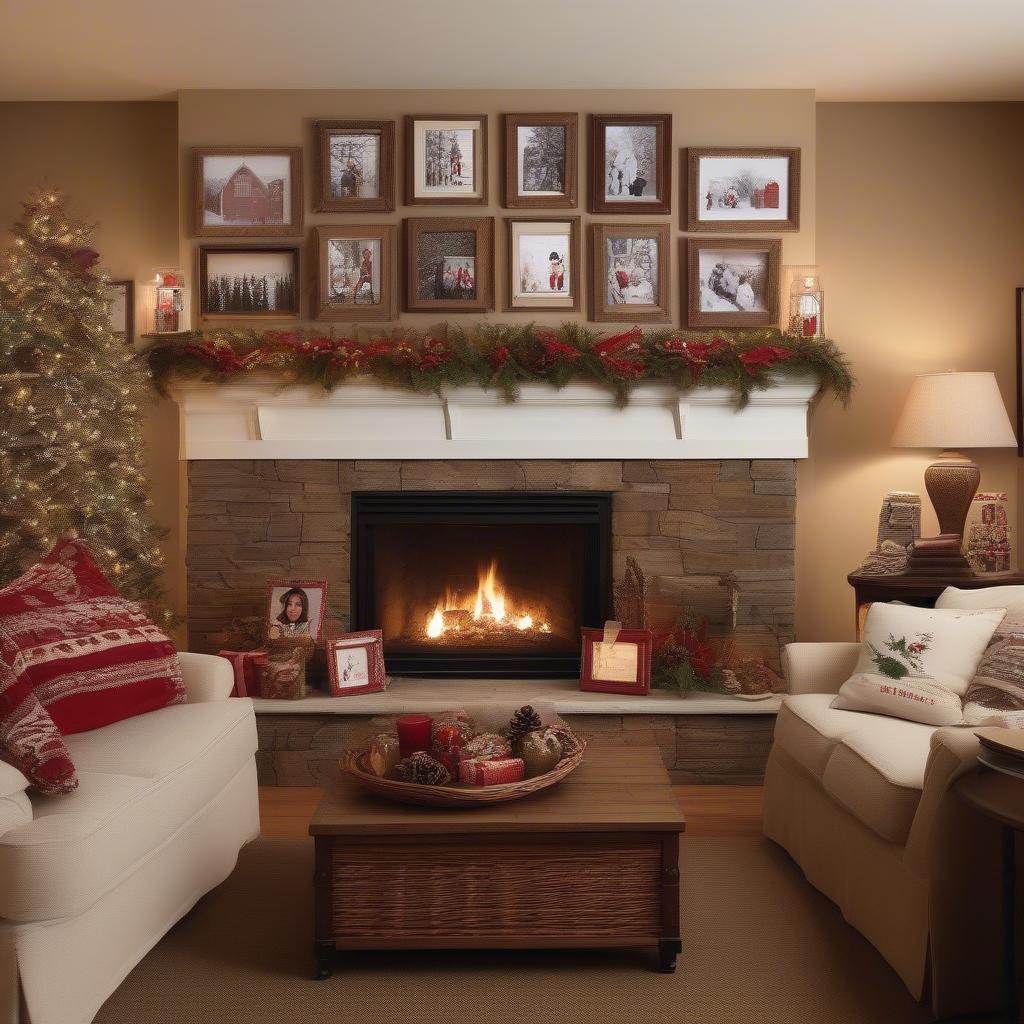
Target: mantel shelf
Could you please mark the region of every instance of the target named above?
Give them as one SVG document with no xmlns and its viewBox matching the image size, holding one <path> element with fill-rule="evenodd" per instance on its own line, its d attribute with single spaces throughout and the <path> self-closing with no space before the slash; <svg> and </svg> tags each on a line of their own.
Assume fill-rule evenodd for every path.
<svg viewBox="0 0 1024 1024">
<path fill-rule="evenodd" d="M 181 410 L 180 453 L 181 460 L 238 459 L 789 459 L 807 457 L 807 411 L 819 385 L 807 376 L 778 375 L 770 388 L 754 392 L 748 405 L 740 410 L 730 388 L 699 387 L 683 393 L 660 383 L 634 387 L 627 405 L 621 407 L 611 393 L 596 384 L 574 383 L 560 389 L 544 384 L 524 384 L 517 402 L 508 402 L 502 393 L 471 387 L 445 390 L 442 394 L 419 394 L 370 382 L 345 384 L 328 393 L 314 387 L 267 383 L 176 384 L 172 390 Z"/>
</svg>

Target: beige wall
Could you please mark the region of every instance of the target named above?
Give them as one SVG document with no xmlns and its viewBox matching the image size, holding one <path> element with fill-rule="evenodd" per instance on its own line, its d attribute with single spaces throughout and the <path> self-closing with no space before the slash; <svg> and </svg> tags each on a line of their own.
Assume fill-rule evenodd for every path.
<svg viewBox="0 0 1024 1024">
<path fill-rule="evenodd" d="M 923 469 L 937 452 L 888 449 L 888 440 L 914 374 L 949 369 L 995 371 L 1011 418 L 1016 410 L 1014 289 L 1024 284 L 1024 193 L 1018 179 L 1024 160 L 1024 104 L 819 104 L 818 111 L 817 253 L 824 288 L 826 330 L 851 357 L 860 384 L 848 411 L 827 401 L 819 404 L 811 425 L 811 459 L 801 464 L 798 479 L 797 631 L 799 639 L 847 639 L 853 632 L 852 593 L 844 578 L 874 545 L 880 499 L 888 489 L 923 491 Z M 1018 464 L 1015 451 L 975 452 L 985 489 L 1006 489 L 1014 508 L 1018 498 Z M 924 533 L 937 532 L 934 516 L 925 496 Z"/>
<path fill-rule="evenodd" d="M 139 285 L 157 267 L 177 264 L 177 111 L 174 103 L 0 103 L 0 139 L 4 140 L 0 190 L 0 242 L 5 243 L 7 229 L 21 213 L 20 203 L 39 185 L 60 188 L 68 198 L 70 213 L 97 224 L 94 242 L 102 257 L 102 266 L 116 279 L 133 279 L 136 283 L 137 325 L 143 301 Z M 155 400 L 145 423 L 156 520 L 171 531 L 164 543 L 168 591 L 181 610 L 184 578 L 181 568 L 180 490 L 176 457 L 178 420 L 174 404 Z"/>
</svg>

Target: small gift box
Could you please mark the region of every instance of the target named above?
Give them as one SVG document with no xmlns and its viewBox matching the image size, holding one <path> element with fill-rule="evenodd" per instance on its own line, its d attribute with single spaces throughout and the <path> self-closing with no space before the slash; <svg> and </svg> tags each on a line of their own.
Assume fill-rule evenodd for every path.
<svg viewBox="0 0 1024 1024">
<path fill-rule="evenodd" d="M 518 757 L 499 760 L 470 759 L 461 761 L 459 765 L 459 778 L 461 782 L 472 785 L 484 786 L 521 781 L 524 777 L 525 769 L 524 761 Z"/>
<path fill-rule="evenodd" d="M 585 628 L 581 630 L 583 639 L 580 690 L 635 695 L 646 695 L 650 693 L 651 660 L 653 637 L 651 630 L 635 629 L 622 629 L 620 622 L 608 621 L 603 629 Z"/>
<path fill-rule="evenodd" d="M 239 697 L 249 697 L 260 696 L 260 689 L 259 670 L 267 661 L 267 650 L 240 651 L 222 650 L 218 654 L 231 662 L 234 674 L 235 685 L 231 695 Z"/>
</svg>

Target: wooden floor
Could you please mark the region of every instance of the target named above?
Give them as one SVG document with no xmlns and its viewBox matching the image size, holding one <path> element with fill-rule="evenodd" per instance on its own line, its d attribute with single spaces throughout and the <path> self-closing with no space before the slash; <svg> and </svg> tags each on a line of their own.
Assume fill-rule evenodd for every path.
<svg viewBox="0 0 1024 1024">
<path fill-rule="evenodd" d="M 687 834 L 709 836 L 759 835 L 761 831 L 763 788 L 758 786 L 679 785 L 674 788 L 687 821 Z M 262 835 L 274 838 L 302 837 L 307 835 L 308 824 L 322 794 L 320 788 L 281 787 L 260 787 L 260 806 Z"/>
</svg>

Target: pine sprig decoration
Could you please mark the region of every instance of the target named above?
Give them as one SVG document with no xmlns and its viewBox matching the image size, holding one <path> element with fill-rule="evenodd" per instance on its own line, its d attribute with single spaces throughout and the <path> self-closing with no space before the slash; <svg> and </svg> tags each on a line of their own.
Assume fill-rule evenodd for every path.
<svg viewBox="0 0 1024 1024">
<path fill-rule="evenodd" d="M 145 473 L 141 413 L 150 393 L 150 373 L 145 361 L 113 334 L 106 288 L 110 279 L 95 267 L 100 256 L 92 248 L 92 227 L 69 217 L 61 194 L 43 190 L 23 204 L 23 217 L 12 227 L 13 243 L 0 261 L 0 482 L 0 586 L 12 579 L 47 552 L 61 535 L 75 534 L 87 542 L 101 565 L 123 593 L 148 605 L 154 614 L 163 611 L 159 581 L 162 565 L 158 531 L 149 517 L 149 487 Z"/>
<path fill-rule="evenodd" d="M 417 392 L 434 392 L 473 384 L 501 390 L 510 401 L 517 397 L 522 383 L 548 383 L 559 388 L 575 381 L 593 383 L 611 390 L 623 405 L 638 383 L 667 383 L 681 390 L 703 385 L 731 388 L 742 407 L 754 391 L 772 387 L 779 373 L 808 375 L 845 402 L 855 383 L 848 362 L 833 342 L 826 339 L 808 339 L 771 329 L 741 332 L 731 336 L 661 329 L 645 333 L 636 328 L 605 337 L 583 325 L 571 321 L 556 329 L 530 324 L 479 324 L 469 327 L 440 324 L 424 332 L 398 327 L 382 332 L 357 328 L 347 335 L 223 328 L 193 332 L 171 341 L 155 336 L 148 356 L 155 383 L 162 393 L 174 378 L 222 382 L 244 375 L 269 372 L 290 382 L 317 385 L 328 391 L 352 379 L 367 379 Z"/>
</svg>

